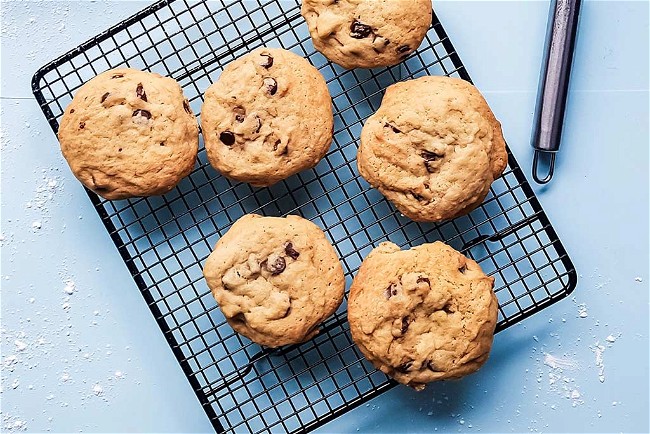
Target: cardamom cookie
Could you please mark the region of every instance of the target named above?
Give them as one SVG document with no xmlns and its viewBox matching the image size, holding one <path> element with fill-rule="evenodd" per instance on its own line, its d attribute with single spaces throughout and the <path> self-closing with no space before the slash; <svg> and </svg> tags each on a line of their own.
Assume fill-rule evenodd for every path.
<svg viewBox="0 0 650 434">
<path fill-rule="evenodd" d="M 402 213 L 414 221 L 439 221 L 454 218 L 468 213 L 483 202 L 493 181 L 500 176 L 507 164 L 507 151 L 501 128 L 484 98 L 474 86 L 462 79 L 434 76 L 426 76 L 388 86 L 379 110 L 368 119 L 363 127 L 357 161 L 359 172 L 371 185 L 379 190 Z"/>
<path fill-rule="evenodd" d="M 345 282 L 343 270 L 335 251 L 320 228 L 302 217 L 290 215 L 285 218 L 267 217 L 251 214 L 239 218 L 217 243 L 214 250 L 208 258 L 203 271 L 208 285 L 226 319 L 235 331 L 262 345 L 273 347 L 299 343 L 307 340 L 318 334 L 318 325 L 335 312 L 343 300 Z"/>
<path fill-rule="evenodd" d="M 198 149 L 198 124 L 178 83 L 174 80 L 157 74 L 131 69 L 113 69 L 100 74 L 83 85 L 77 92 L 63 114 L 58 133 L 62 152 L 74 175 L 89 189 L 109 200 L 164 194 L 174 188 L 180 180 L 189 174 L 194 167 Z"/>
<path fill-rule="evenodd" d="M 268 186 L 299 172 L 315 166 L 326 154 L 331 144 L 333 131 L 333 116 L 330 95 L 323 76 L 304 58 L 283 49 L 259 48 L 229 64 L 224 70 L 218 80 L 207 89 L 201 115 L 201 124 L 209 162 L 226 177 L 258 186 Z"/>
<path fill-rule="evenodd" d="M 395 65 L 407 57 L 420 46 L 432 22 L 432 0 L 303 0 L 301 12 L 307 23 L 315 48 L 331 61 L 347 69 L 366 68 Z"/>
<path fill-rule="evenodd" d="M 386 242 L 371 251 L 362 264 L 351 286 L 348 303 L 348 316 L 352 337 L 366 358 L 376 367 L 399 382 L 420 390 L 430 381 L 462 377 L 479 369 L 487 359 L 492 345 L 498 307 L 493 288 L 494 279 L 485 275 L 478 264 L 442 242 L 426 244 L 403 251 L 393 243 Z"/>
</svg>

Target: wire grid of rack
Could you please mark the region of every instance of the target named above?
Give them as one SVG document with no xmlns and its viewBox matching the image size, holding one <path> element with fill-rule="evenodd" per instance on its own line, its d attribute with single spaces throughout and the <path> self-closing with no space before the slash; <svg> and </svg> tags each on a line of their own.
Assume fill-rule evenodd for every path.
<svg viewBox="0 0 650 434">
<path fill-rule="evenodd" d="M 485 203 L 469 215 L 439 224 L 420 224 L 404 218 L 357 174 L 356 163 L 357 140 L 364 120 L 379 107 L 384 87 L 400 80 L 433 73 L 471 80 L 435 14 L 432 26 L 419 50 L 397 67 L 347 71 L 332 64 L 314 49 L 296 0 L 194 1 L 164 0 L 154 4 L 40 69 L 33 78 L 33 92 L 53 130 L 58 131 L 58 120 L 75 92 L 84 82 L 106 69 L 125 65 L 173 77 L 180 82 L 196 114 L 200 111 L 203 93 L 227 63 L 261 45 L 287 48 L 309 59 L 327 79 L 335 111 L 335 134 L 331 150 L 315 169 L 305 171 L 269 188 L 258 189 L 225 179 L 209 166 L 201 141 L 197 168 L 166 196 L 107 202 L 89 191 L 89 196 L 136 282 L 216 431 L 242 432 L 281 431 L 308 431 L 393 387 L 395 383 L 365 361 L 352 342 L 346 320 L 346 302 L 323 326 L 319 335 L 307 343 L 271 351 L 261 347 L 234 333 L 224 320 L 202 277 L 202 265 L 219 237 L 242 215 L 253 212 L 265 215 L 299 214 L 321 226 L 334 244 L 343 263 L 348 287 L 363 258 L 378 243 L 389 240 L 405 247 L 440 239 L 474 258 L 496 281 L 495 289 L 499 300 L 498 332 L 568 295 L 576 286 L 576 274 L 572 264 L 511 152 L 507 171 L 493 185 Z"/>
</svg>

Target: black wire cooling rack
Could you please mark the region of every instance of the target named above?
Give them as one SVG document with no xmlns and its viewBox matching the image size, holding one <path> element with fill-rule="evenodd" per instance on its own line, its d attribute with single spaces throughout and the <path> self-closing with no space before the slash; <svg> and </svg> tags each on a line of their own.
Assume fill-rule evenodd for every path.
<svg viewBox="0 0 650 434">
<path fill-rule="evenodd" d="M 509 167 L 493 185 L 486 201 L 469 215 L 439 224 L 419 224 L 402 217 L 358 175 L 356 165 L 357 140 L 364 120 L 379 107 L 384 88 L 394 82 L 427 74 L 470 78 L 436 16 L 421 48 L 398 67 L 347 71 L 330 63 L 314 49 L 296 0 L 197 1 L 161 1 L 147 8 L 38 70 L 33 79 L 33 93 L 55 133 L 63 111 L 80 85 L 104 70 L 125 65 L 170 76 L 180 82 L 195 112 L 199 112 L 203 93 L 227 63 L 259 46 L 284 47 L 309 59 L 327 79 L 335 110 L 335 136 L 331 150 L 315 169 L 304 171 L 272 187 L 259 189 L 225 179 L 209 166 L 201 143 L 197 168 L 176 189 L 162 197 L 107 202 L 89 191 L 89 196 L 142 293 L 197 396 L 217 431 L 248 432 L 309 431 L 391 388 L 396 384 L 365 361 L 350 339 L 344 304 L 323 326 L 320 334 L 309 342 L 273 351 L 263 348 L 234 333 L 223 318 L 202 277 L 202 265 L 214 245 L 234 221 L 248 212 L 269 215 L 299 214 L 324 228 L 343 262 L 348 286 L 362 260 L 375 245 L 387 239 L 404 247 L 441 239 L 474 258 L 485 272 L 495 277 L 499 308 L 499 331 L 529 316 L 569 294 L 577 284 L 574 268 L 514 157 L 509 151 Z"/>
</svg>

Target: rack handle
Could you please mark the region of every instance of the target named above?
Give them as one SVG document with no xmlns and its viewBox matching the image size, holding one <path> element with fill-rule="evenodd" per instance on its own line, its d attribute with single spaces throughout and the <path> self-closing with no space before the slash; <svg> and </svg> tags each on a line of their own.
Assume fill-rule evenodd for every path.
<svg viewBox="0 0 650 434">
<path fill-rule="evenodd" d="M 570 74 L 577 32 L 581 0 L 552 0 L 550 6 L 544 58 L 540 78 L 534 122 L 533 135 L 531 143 L 535 151 L 533 162 L 533 177 L 537 183 L 543 184 L 549 182 L 553 175 L 554 169 L 555 154 L 559 151 L 568 91 Z M 540 177 L 538 173 L 539 153 L 551 153 L 547 176 Z"/>
</svg>

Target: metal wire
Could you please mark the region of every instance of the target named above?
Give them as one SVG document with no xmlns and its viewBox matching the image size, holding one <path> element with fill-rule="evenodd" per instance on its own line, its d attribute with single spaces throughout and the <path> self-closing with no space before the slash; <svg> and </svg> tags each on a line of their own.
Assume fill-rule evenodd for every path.
<svg viewBox="0 0 650 434">
<path fill-rule="evenodd" d="M 396 384 L 365 361 L 351 340 L 345 314 L 346 303 L 324 324 L 319 336 L 306 343 L 273 351 L 262 348 L 235 333 L 224 320 L 202 277 L 201 268 L 212 247 L 235 220 L 250 211 L 266 215 L 299 214 L 321 226 L 335 245 L 344 267 L 348 287 L 363 258 L 378 243 L 389 240 L 406 247 L 441 239 L 474 258 L 495 280 L 500 312 L 497 330 L 502 330 L 568 295 L 576 286 L 576 274 L 571 262 L 511 152 L 507 171 L 494 183 L 484 204 L 467 216 L 439 224 L 420 224 L 404 218 L 358 175 L 355 161 L 359 134 L 364 120 L 378 108 L 384 88 L 396 81 L 433 73 L 471 79 L 436 17 L 420 49 L 398 67 L 347 71 L 330 63 L 314 49 L 296 0 L 199 1 L 165 0 L 152 5 L 40 69 L 33 78 L 33 92 L 54 132 L 58 131 L 58 120 L 76 90 L 86 81 L 106 69 L 125 66 L 157 72 L 178 79 L 195 112 L 199 111 L 204 90 L 217 79 L 225 64 L 259 46 L 284 47 L 309 59 L 325 77 L 332 95 L 335 112 L 334 144 L 325 159 L 314 169 L 305 171 L 269 188 L 258 189 L 223 178 L 208 165 L 202 142 L 195 171 L 166 196 L 110 202 L 87 192 L 217 432 L 251 432 L 274 431 L 309 431 L 391 388 Z"/>
</svg>

